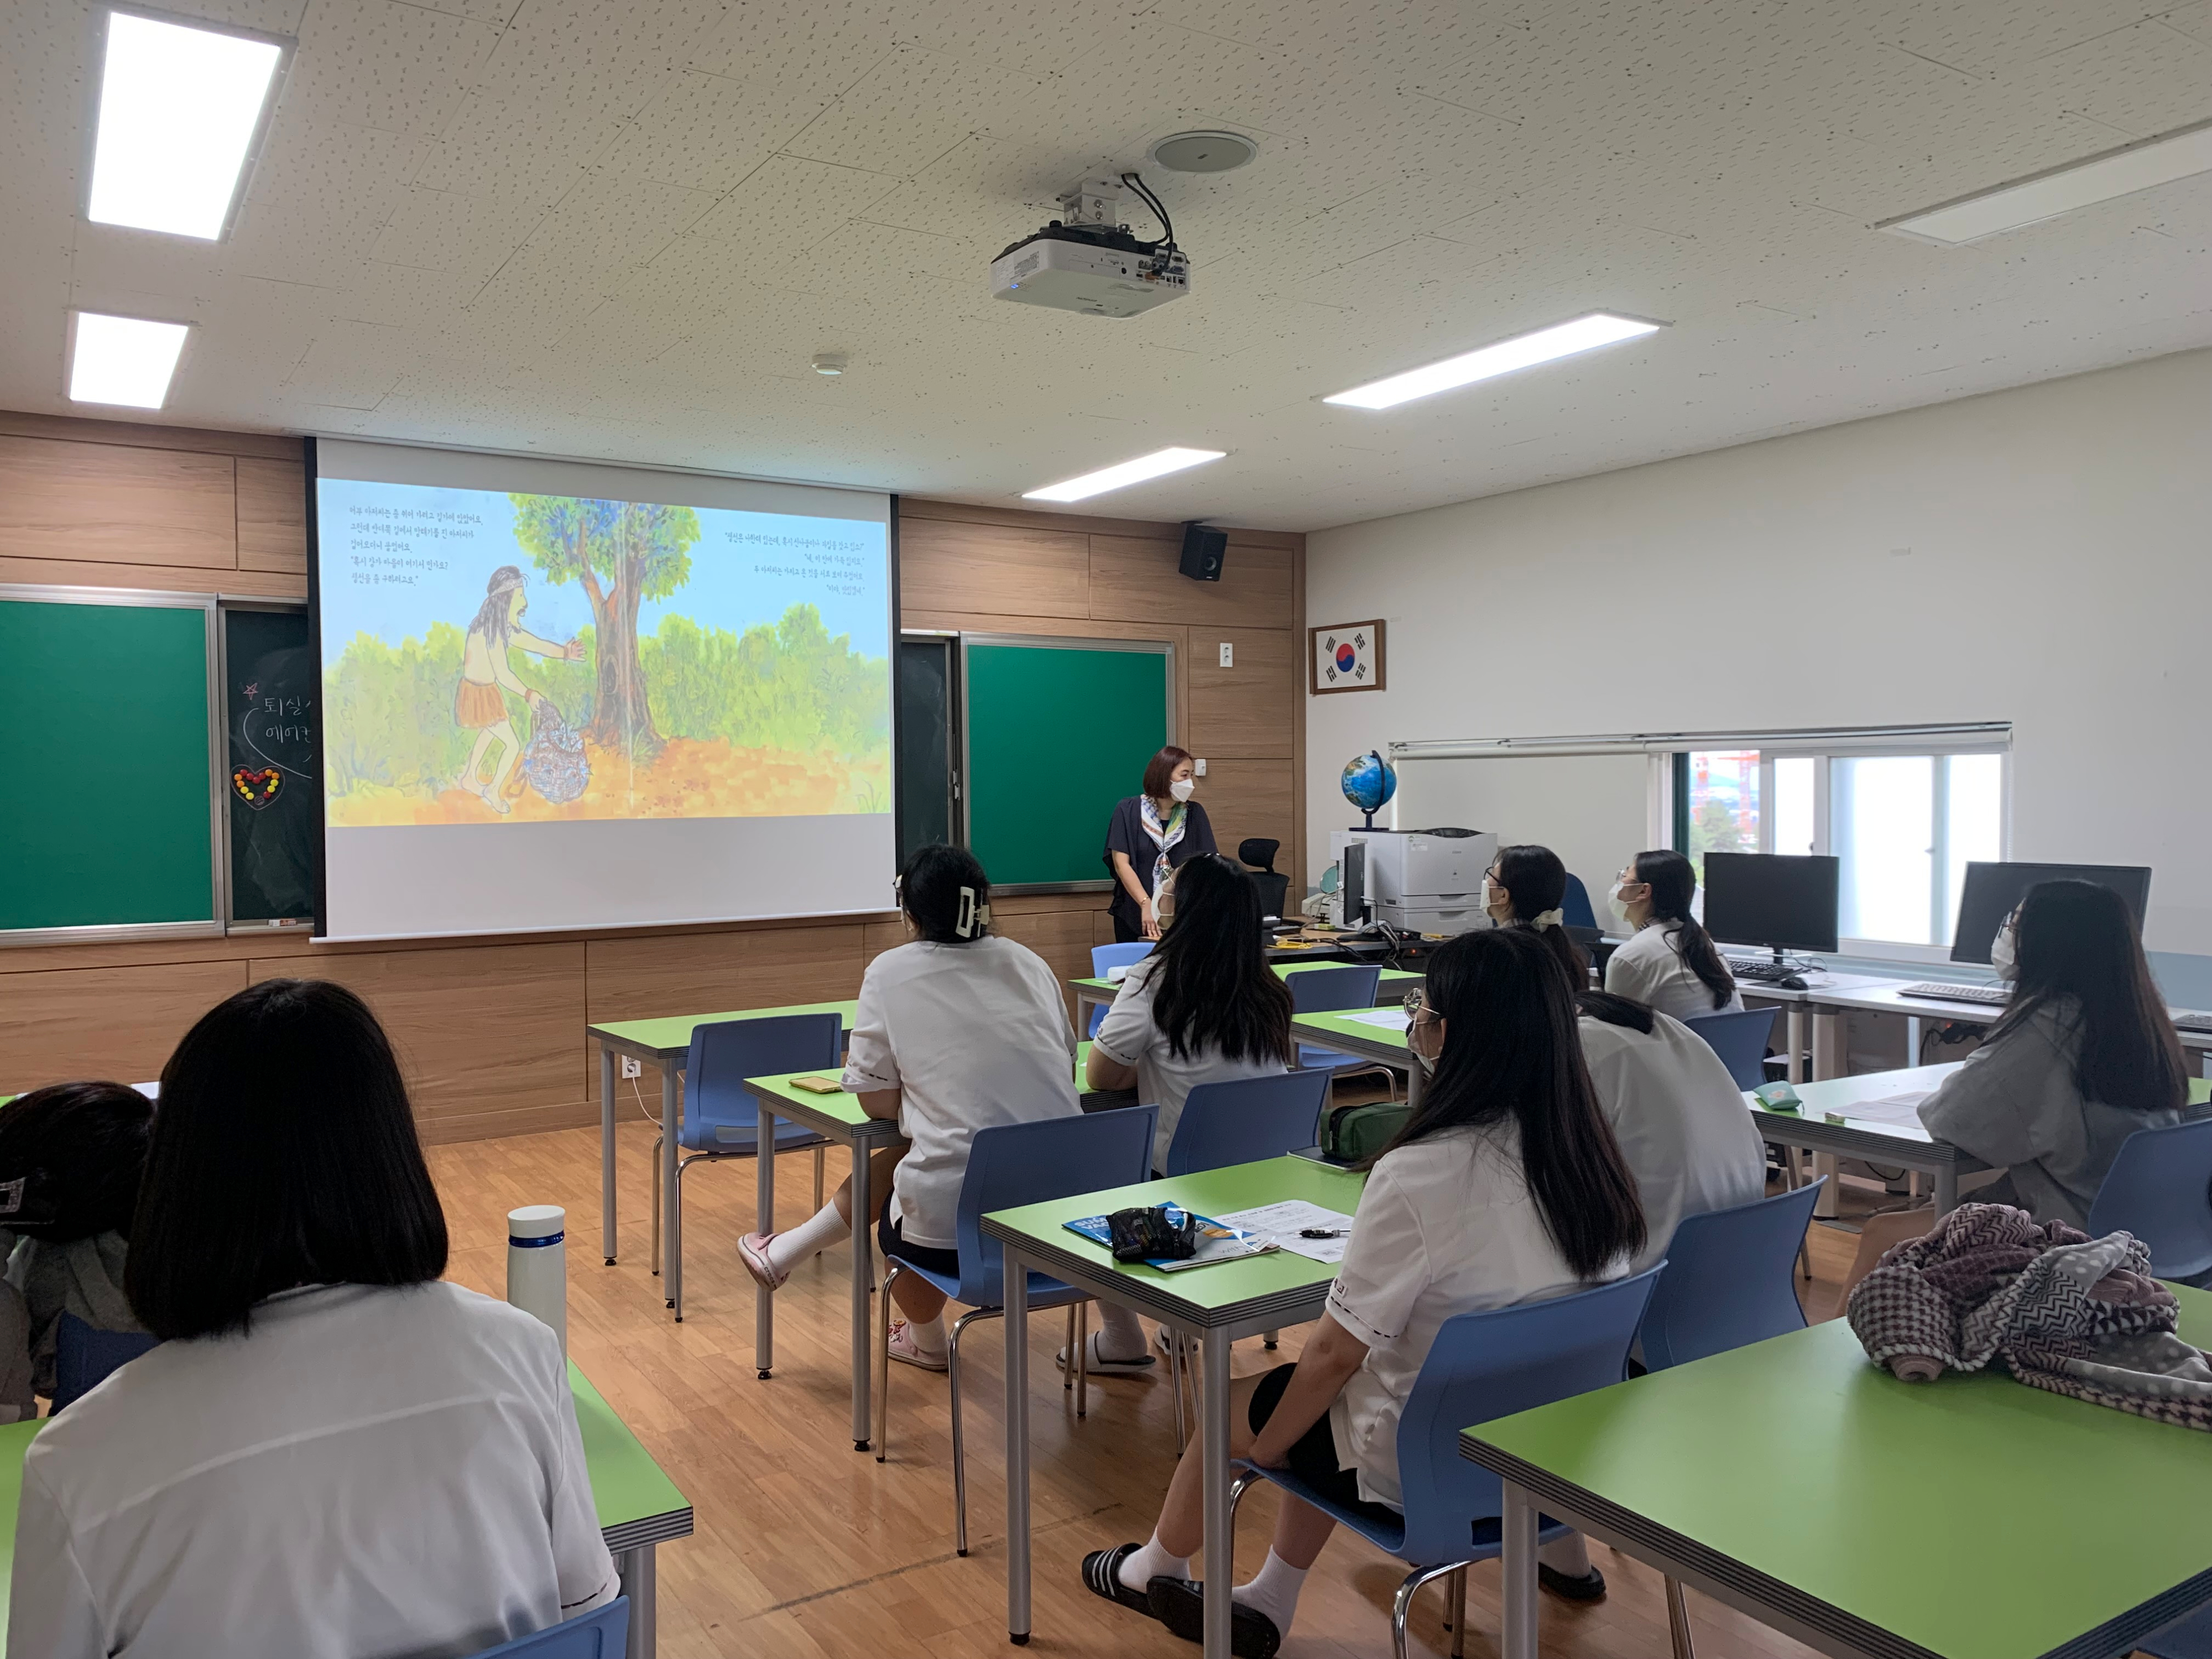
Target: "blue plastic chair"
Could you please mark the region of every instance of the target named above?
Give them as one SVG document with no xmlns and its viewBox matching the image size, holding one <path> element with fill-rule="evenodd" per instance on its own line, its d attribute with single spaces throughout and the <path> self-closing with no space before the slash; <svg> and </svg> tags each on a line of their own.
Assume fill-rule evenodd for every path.
<svg viewBox="0 0 2212 1659">
<path fill-rule="evenodd" d="M 1499 1478 L 1461 1455 L 1458 1436 L 1463 1428 L 1622 1382 L 1633 1336 L 1665 1265 L 1639 1275 L 1570 1296 L 1452 1317 L 1442 1325 L 1406 1404 L 1396 1441 L 1403 1514 L 1386 1520 L 1369 1507 L 1346 1508 L 1325 1498 L 1289 1471 L 1243 1466 L 1231 1490 L 1231 1514 L 1246 1489 L 1263 1479 L 1318 1509 L 1413 1568 L 1396 1590 L 1392 1613 L 1394 1653 L 1406 1659 L 1407 1618 L 1415 1595 L 1423 1584 L 1502 1553 L 1502 1493 Z M 1464 1577 L 1452 1585 L 1454 1654 L 1464 1652 Z M 1540 1522 L 1540 1539 L 1564 1537 L 1571 1528 L 1547 1521 Z"/>
<path fill-rule="evenodd" d="M 472 1659 L 622 1659 L 626 1645 L 629 1613 L 629 1598 L 625 1595 L 602 1607 L 538 1632 L 481 1651 Z"/>
<path fill-rule="evenodd" d="M 1331 1074 L 1320 1070 L 1199 1084 L 1189 1091 L 1165 1155 L 1163 1175 L 1176 1176 L 1278 1157 L 1315 1146 L 1320 1116 L 1327 1102 Z"/>
<path fill-rule="evenodd" d="M 1683 1217 L 1666 1249 L 1668 1267 L 1651 1298 L 1639 1332 L 1644 1364 L 1651 1370 L 1662 1370 L 1802 1328 L 1808 1323 L 1795 1288 L 1793 1270 L 1826 1176 L 1797 1188 L 1731 1208 Z"/>
<path fill-rule="evenodd" d="M 836 1011 L 714 1022 L 695 1026 L 685 1065 L 683 1109 L 678 1133 L 678 1146 L 695 1154 L 678 1159 L 674 1208 L 680 1224 L 683 1178 L 691 1164 L 756 1156 L 759 1128 L 757 1099 L 743 1089 L 744 1079 L 811 1070 L 838 1073 L 842 1061 L 842 1018 Z M 778 1153 L 811 1147 L 814 1152 L 814 1208 L 818 1211 L 823 1200 L 825 1138 L 803 1127 L 776 1119 L 775 1147 Z M 660 1267 L 659 1137 L 655 1137 L 653 1268 Z M 684 1318 L 680 1296 L 670 1302 L 678 1322 Z"/>
<path fill-rule="evenodd" d="M 967 1555 L 960 1343 L 969 1324 L 1004 1316 L 1003 1246 L 979 1230 L 983 1214 L 1148 1181 L 1158 1109 L 1146 1105 L 980 1129 L 972 1139 L 956 1213 L 956 1238 L 961 1270 L 956 1279 L 890 1256 L 880 1286 L 874 1431 L 877 1462 L 886 1460 L 892 1285 L 901 1274 L 914 1274 L 970 1310 L 951 1325 L 948 1370 L 957 1554 Z M 1089 1294 L 1037 1272 L 1026 1277 L 1028 1307 L 1033 1311 L 1069 1308 L 1067 1387 L 1079 1388 L 1078 1416 L 1086 1414 L 1085 1318 Z"/>
<path fill-rule="evenodd" d="M 1295 1014 L 1363 1010 L 1375 1006 L 1381 970 L 1380 966 L 1347 965 L 1304 969 L 1287 975 Z M 1333 1076 L 1367 1071 L 1379 1071 L 1389 1079 L 1395 1097 L 1396 1075 L 1381 1063 L 1320 1046 L 1301 1042 L 1297 1049 L 1299 1067 L 1323 1071 Z"/>
<path fill-rule="evenodd" d="M 2185 1620 L 2135 1644 L 2136 1650 L 2154 1659 L 2212 1659 L 2212 1608 L 2203 1608 Z"/>
<path fill-rule="evenodd" d="M 2092 1237 L 2125 1229 L 2148 1247 L 2155 1275 L 2169 1279 L 2194 1279 L 2212 1268 L 2212 1117 L 2138 1131 L 2128 1137 L 2104 1180 L 2087 1218 Z"/>
<path fill-rule="evenodd" d="M 1565 886 L 1562 906 L 1562 921 L 1569 927 L 1595 928 L 1599 926 L 1586 885 L 1579 877 L 1569 872 L 1565 876 Z"/>
<path fill-rule="evenodd" d="M 1722 1060 L 1739 1089 L 1757 1089 L 1765 1081 L 1764 1063 L 1778 1010 L 1770 1004 L 1763 1007 L 1696 1016 L 1681 1022 L 1707 1042 Z"/>
<path fill-rule="evenodd" d="M 159 1340 L 145 1332 L 122 1332 L 98 1328 L 66 1310 L 59 1315 L 55 1358 L 55 1385 L 49 1414 L 56 1414 L 106 1379 L 112 1373 L 157 1345 Z"/>
<path fill-rule="evenodd" d="M 1092 977 L 1104 979 L 1111 968 L 1129 966 L 1148 956 L 1157 947 L 1157 941 L 1146 940 L 1095 946 L 1091 948 Z M 1093 1004 L 1085 1037 L 1095 1038 L 1107 1012 L 1106 1005 Z"/>
</svg>

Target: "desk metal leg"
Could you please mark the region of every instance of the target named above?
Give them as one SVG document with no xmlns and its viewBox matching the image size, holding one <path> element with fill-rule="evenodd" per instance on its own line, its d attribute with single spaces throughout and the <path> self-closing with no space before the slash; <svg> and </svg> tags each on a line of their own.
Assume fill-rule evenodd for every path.
<svg viewBox="0 0 2212 1659">
<path fill-rule="evenodd" d="M 603 1254 L 605 1265 L 616 1265 L 617 1250 L 616 1127 L 617 1121 L 616 1097 L 617 1067 L 615 1052 L 603 1042 L 599 1049 L 599 1079 L 602 1101 L 602 1168 Z"/>
<path fill-rule="evenodd" d="M 1407 1101 L 1409 1111 L 1419 1104 L 1424 1091 L 1425 1079 L 1423 1070 L 1417 1058 L 1409 1053 L 1407 1058 Z"/>
<path fill-rule="evenodd" d="M 664 1285 L 667 1307 L 676 1311 L 678 1322 L 681 1322 L 682 1269 L 681 1209 L 677 1173 L 680 1113 L 681 1073 L 672 1059 L 662 1061 L 662 1104 L 659 1152 L 665 1258 Z"/>
<path fill-rule="evenodd" d="M 621 1589 L 630 1600 L 625 1659 L 653 1659 L 657 1650 L 656 1547 L 649 1545 L 623 1552 L 615 1559 Z"/>
<path fill-rule="evenodd" d="M 871 1164 L 868 1142 L 856 1139 L 851 1145 L 851 1196 L 853 1224 L 851 1242 L 851 1314 L 852 1429 L 855 1451 L 866 1451 L 871 1446 L 872 1365 L 870 1317 L 870 1292 L 872 1273 Z"/>
<path fill-rule="evenodd" d="M 1230 1485 L 1229 1338 L 1224 1328 L 1207 1328 L 1202 1334 L 1201 1416 L 1203 1451 L 1204 1570 L 1203 1653 L 1206 1659 L 1231 1659 L 1232 1550 Z"/>
<path fill-rule="evenodd" d="M 1803 1005 L 1794 1003 L 1787 1006 L 1785 1024 L 1788 1049 L 1785 1077 L 1793 1084 L 1806 1081 L 1804 1062 L 1806 1044 L 1805 1011 Z"/>
<path fill-rule="evenodd" d="M 1844 1076 L 1849 1067 L 1844 1061 L 1844 1014 L 1836 1009 L 1815 1007 L 1813 1012 L 1812 1053 L 1814 1081 L 1827 1080 Z M 1838 1158 L 1832 1153 L 1817 1153 L 1814 1161 L 1814 1176 L 1830 1178 L 1816 1200 L 1814 1213 L 1818 1218 L 1833 1218 L 1838 1212 Z"/>
<path fill-rule="evenodd" d="M 766 1235 L 775 1230 L 776 1159 L 775 1147 L 778 1121 L 763 1107 L 757 1126 L 756 1231 Z M 756 1364 L 757 1378 L 766 1380 L 771 1376 L 774 1361 L 774 1291 L 756 1283 Z"/>
<path fill-rule="evenodd" d="M 1917 1016 L 1909 1016 L 1906 1020 L 1907 1068 L 1917 1068 L 1923 1065 L 1923 1026 L 1922 1019 Z"/>
<path fill-rule="evenodd" d="M 1502 1482 L 1502 1575 L 1503 1601 L 1500 1650 L 1503 1659 L 1538 1659 L 1537 1508 L 1528 1492 L 1510 1481 Z"/>
<path fill-rule="evenodd" d="M 1029 1438 L 1027 1264 L 1010 1247 L 1004 1252 L 1006 1382 L 1008 1628 L 1011 1641 L 1017 1645 L 1027 1644 L 1031 1632 L 1031 1535 L 1030 1498 Z"/>
<path fill-rule="evenodd" d="M 1938 1168 L 1934 1174 L 1935 1185 L 1934 1213 L 1939 1218 L 1957 1207 L 1959 1200 L 1959 1175 L 1955 1165 L 1945 1165 Z"/>
</svg>

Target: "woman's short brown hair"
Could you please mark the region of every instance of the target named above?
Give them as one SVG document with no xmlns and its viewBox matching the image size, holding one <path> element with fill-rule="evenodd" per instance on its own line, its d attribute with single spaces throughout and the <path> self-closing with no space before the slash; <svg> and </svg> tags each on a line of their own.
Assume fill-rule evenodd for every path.
<svg viewBox="0 0 2212 1659">
<path fill-rule="evenodd" d="M 1170 794 L 1173 772 L 1181 765 L 1193 761 L 1194 757 L 1186 750 L 1176 745 L 1170 744 L 1162 748 L 1148 764 L 1144 774 L 1142 787 L 1145 793 L 1156 800 L 1167 799 Z"/>
</svg>

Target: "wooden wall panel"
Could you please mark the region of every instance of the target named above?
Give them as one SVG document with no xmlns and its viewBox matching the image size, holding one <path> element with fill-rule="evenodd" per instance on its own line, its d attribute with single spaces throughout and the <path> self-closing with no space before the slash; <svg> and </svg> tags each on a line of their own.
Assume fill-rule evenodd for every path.
<svg viewBox="0 0 2212 1659">
<path fill-rule="evenodd" d="M 1231 543 L 1219 582 L 1202 582 L 1181 576 L 1177 569 L 1180 549 L 1176 541 L 1093 534 L 1090 538 L 1091 615 L 1180 622 L 1193 624 L 1288 629 L 1292 617 L 1292 553 L 1274 546 Z"/>
<path fill-rule="evenodd" d="M 1109 894 L 1037 895 L 993 902 L 993 931 L 1024 944 L 1044 959 L 1061 985 L 1072 1016 L 1073 994 L 1065 990 L 1065 981 L 1091 974 L 1090 950 L 1097 939 L 1097 917 L 1103 915 Z M 1109 921 L 1106 938 L 1112 939 Z"/>
<path fill-rule="evenodd" d="M 190 453 L 298 461 L 303 459 L 303 441 L 299 436 L 275 433 L 229 431 L 179 427 L 125 420 L 108 420 L 0 410 L 0 434 L 58 440 L 79 443 L 99 443 Z"/>
<path fill-rule="evenodd" d="M 1088 538 L 1077 533 L 1001 526 L 902 520 L 900 527 L 900 580 L 902 611 L 945 609 L 965 612 L 995 611 L 1047 617 L 1079 618 L 1090 615 Z"/>
<path fill-rule="evenodd" d="M 1292 848 L 1297 818 L 1297 777 L 1291 760 L 1226 760 L 1212 762 L 1199 798 L 1205 801 L 1220 851 L 1233 857 L 1238 842 L 1249 836 L 1276 838 L 1286 852 Z M 1288 867 L 1279 854 L 1274 866 L 1279 870 Z"/>
<path fill-rule="evenodd" d="M 1297 647 L 1289 630 L 1212 627 L 1194 623 L 1189 629 L 1189 709 L 1184 723 L 1185 745 L 1195 755 L 1215 758 L 1291 758 L 1299 706 L 1296 682 Z M 1233 666 L 1219 666 L 1219 647 L 1225 642 L 1232 647 Z"/>
<path fill-rule="evenodd" d="M 0 556 L 0 583 L 104 586 L 306 600 L 307 588 L 305 575 L 218 567 L 153 566 L 130 563 Z"/>
<path fill-rule="evenodd" d="M 305 580 L 307 566 L 305 467 L 303 462 L 242 458 L 236 460 L 237 562 L 240 569 L 290 574 Z"/>
<path fill-rule="evenodd" d="M 0 435 L 0 556 L 236 569 L 235 462 L 228 456 Z"/>
<path fill-rule="evenodd" d="M 246 962 L 185 962 L 139 967 L 13 972 L 0 978 L 0 1093 L 14 1094 L 58 1081 L 93 1079 L 133 1084 L 157 1078 L 176 1043 L 202 1013 L 250 982 Z M 33 958 L 33 949 L 14 952 L 17 958 Z"/>
</svg>

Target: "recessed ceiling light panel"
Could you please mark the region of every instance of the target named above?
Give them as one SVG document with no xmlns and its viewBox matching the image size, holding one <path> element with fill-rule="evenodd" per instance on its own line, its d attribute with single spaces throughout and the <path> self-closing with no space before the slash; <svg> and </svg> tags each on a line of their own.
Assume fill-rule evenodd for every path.
<svg viewBox="0 0 2212 1659">
<path fill-rule="evenodd" d="M 1172 447 L 1117 465 L 1024 493 L 1022 499 L 1060 502 L 1077 501 L 1223 458 L 1226 452 Z"/>
<path fill-rule="evenodd" d="M 73 313 L 69 396 L 75 402 L 148 409 L 162 408 L 190 325 L 88 312 Z"/>
<path fill-rule="evenodd" d="M 1226 131 L 1199 131 L 1176 134 L 1155 143 L 1148 152 L 1152 164 L 1166 170 L 1188 173 L 1206 174 L 1230 171 L 1244 166 L 1255 157 L 1257 147 L 1251 138 Z"/>
<path fill-rule="evenodd" d="M 1652 334 L 1668 325 L 1606 313 L 1595 313 L 1327 397 L 1321 401 L 1332 404 L 1377 410 L 1591 349 Z"/>
<path fill-rule="evenodd" d="M 2212 120 L 2134 143 L 1928 209 L 1877 223 L 1874 228 L 1948 246 L 1965 244 L 2212 169 Z"/>
<path fill-rule="evenodd" d="M 198 26 L 120 10 L 108 12 L 87 213 L 93 222 L 210 240 L 221 240 L 228 228 L 258 137 L 264 129 L 289 45 L 274 38 Z"/>
</svg>

